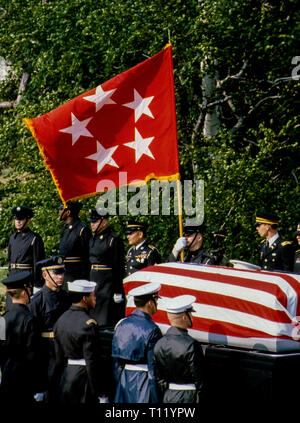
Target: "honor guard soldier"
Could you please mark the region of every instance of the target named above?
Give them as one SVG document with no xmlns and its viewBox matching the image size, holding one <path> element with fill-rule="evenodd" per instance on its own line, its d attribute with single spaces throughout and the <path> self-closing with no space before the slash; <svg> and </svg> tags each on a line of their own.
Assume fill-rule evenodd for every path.
<svg viewBox="0 0 300 423">
<path fill-rule="evenodd" d="M 153 246 L 148 244 L 146 237 L 146 224 L 139 222 L 129 222 L 127 224 L 126 233 L 129 244 L 132 247 L 128 250 L 127 257 L 127 276 L 141 269 L 161 262 L 161 258 L 159 253 L 157 249 Z"/>
<path fill-rule="evenodd" d="M 190 295 L 182 295 L 182 296 L 171 298 L 166 302 L 166 309 L 169 321 L 171 326 L 166 333 L 156 344 L 154 348 L 154 353 L 157 384 L 162 403 L 199 403 L 204 377 L 204 357 L 201 344 L 188 334 L 188 329 L 192 327 L 192 320 L 193 304 L 197 298 Z"/>
<path fill-rule="evenodd" d="M 134 302 L 137 308 L 133 311 L 131 315 L 119 322 L 116 326 L 112 346 L 112 356 L 114 360 L 115 379 L 117 384 L 116 390 L 115 403 L 157 403 L 158 401 L 156 386 L 153 351 L 154 346 L 162 335 L 158 326 L 153 322 L 152 317 L 157 311 L 158 293 L 160 289 L 160 284 L 154 283 L 149 283 L 133 289 L 127 294 L 134 297 Z"/>
<path fill-rule="evenodd" d="M 294 235 L 296 238 L 298 246 L 298 249 L 296 246 L 296 249 L 294 259 L 294 273 L 299 274 L 300 274 L 300 247 L 299 249 L 300 243 L 300 223 L 298 223 L 296 233 L 295 231 Z"/>
<path fill-rule="evenodd" d="M 65 208 L 62 204 L 59 210 L 60 220 L 65 222 L 65 225 L 62 227 L 60 235 L 60 242 L 59 255 L 64 256 L 65 258 L 65 264 L 64 287 L 66 287 L 67 282 L 77 279 L 87 279 L 89 276 L 90 267 L 89 262 L 89 255 L 88 251 L 89 247 L 89 241 L 92 235 L 89 227 L 82 222 L 79 217 L 79 213 L 82 207 L 82 203 L 75 201 L 68 201 Z"/>
<path fill-rule="evenodd" d="M 89 312 L 95 307 L 95 299 L 94 290 L 97 283 L 84 280 L 76 280 L 72 283 L 68 282 L 68 288 L 72 303 L 71 307 L 59 318 L 54 327 L 55 338 L 56 364 L 56 378 L 60 376 L 57 380 L 56 385 L 61 378 L 58 402 L 65 404 L 91 404 L 99 402 L 98 398 L 101 393 L 101 384 L 108 383 L 103 378 L 103 372 L 101 372 L 99 349 L 100 351 L 100 341 L 98 325 L 96 320 L 92 319 Z"/>
<path fill-rule="evenodd" d="M 205 232 L 205 225 L 198 225 L 194 226 L 185 224 L 183 230 L 183 237 L 181 237 L 177 240 L 169 257 L 167 262 L 173 262 L 179 260 L 181 251 L 185 248 L 184 257 L 184 262 L 191 263 L 195 263 L 213 265 L 216 263 L 215 257 L 208 252 L 203 250 L 203 235 Z"/>
<path fill-rule="evenodd" d="M 6 286 L 8 295 L 12 298 L 12 303 L 8 311 L 4 313 L 3 317 L 5 321 L 5 340 L 1 342 L 1 367 L 2 377 L 0 389 L 0 397 L 1 403 L 5 406 L 11 403 L 18 405 L 22 404 L 28 406 L 34 402 L 34 394 L 39 391 L 38 379 L 39 371 L 38 363 L 39 361 L 40 350 L 38 322 L 29 310 L 27 306 L 30 301 L 32 282 L 32 276 L 30 271 L 21 271 L 18 273 L 12 274 L 1 282 Z"/>
<path fill-rule="evenodd" d="M 32 273 L 32 278 L 31 280 L 34 286 L 39 287 L 43 286 L 43 281 L 38 276 L 36 272 L 36 263 L 45 258 L 45 254 L 44 245 L 41 236 L 37 233 L 31 231 L 29 227 L 31 219 L 33 216 L 33 211 L 29 208 L 22 206 L 12 207 L 12 213 L 16 230 L 16 232 L 10 236 L 8 247 L 8 259 L 9 275 L 15 274 L 19 272 L 27 270 Z"/>
<path fill-rule="evenodd" d="M 281 271 L 279 270 L 289 271 L 293 271 L 293 252 L 292 243 L 289 241 L 283 241 L 279 234 L 277 229 L 279 220 L 279 217 L 275 214 L 267 212 L 258 212 L 256 215 L 256 221 L 255 225 L 258 233 L 263 239 L 261 244 L 260 255 L 261 269 L 269 271 Z"/>
<path fill-rule="evenodd" d="M 99 214 L 96 209 L 91 209 L 89 219 L 93 235 L 89 244 L 89 257 L 91 266 L 90 277 L 89 279 L 97 283 L 95 290 L 96 304 L 93 316 L 101 326 L 114 326 L 125 314 L 125 294 L 123 286 L 123 280 L 125 271 L 124 260 L 124 245 L 122 239 L 108 226 L 108 214 L 104 215 Z"/>
<path fill-rule="evenodd" d="M 32 298 L 29 306 L 30 310 L 39 322 L 40 335 L 43 352 L 43 389 L 46 394 L 46 402 L 51 401 L 50 382 L 52 378 L 55 363 L 54 344 L 54 334 L 53 329 L 54 325 L 58 319 L 71 305 L 70 296 L 62 287 L 64 275 L 64 258 L 59 256 L 54 256 L 41 261 L 37 263 L 37 270 L 41 272 L 45 283 L 42 289 L 37 292 Z"/>
</svg>

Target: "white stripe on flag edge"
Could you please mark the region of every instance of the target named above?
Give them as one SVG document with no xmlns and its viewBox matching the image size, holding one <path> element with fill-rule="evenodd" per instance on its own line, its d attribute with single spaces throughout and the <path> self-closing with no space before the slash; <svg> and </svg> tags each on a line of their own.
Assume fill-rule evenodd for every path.
<svg viewBox="0 0 300 423">
<path fill-rule="evenodd" d="M 300 351 L 300 343 L 294 340 L 290 339 L 268 338 L 259 338 L 251 337 L 243 338 L 219 334 L 205 332 L 193 329 L 188 329 L 189 334 L 195 339 L 202 343 L 206 344 L 210 344 L 221 345 L 227 347 L 249 348 L 258 351 L 279 352 L 285 352 Z M 169 328 L 171 326 L 166 324 L 161 323 L 157 323 L 161 330 L 164 335 Z"/>
</svg>

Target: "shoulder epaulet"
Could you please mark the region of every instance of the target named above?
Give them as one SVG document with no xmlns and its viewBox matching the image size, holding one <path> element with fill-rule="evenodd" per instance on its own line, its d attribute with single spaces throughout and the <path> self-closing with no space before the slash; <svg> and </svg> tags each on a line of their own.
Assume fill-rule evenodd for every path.
<svg viewBox="0 0 300 423">
<path fill-rule="evenodd" d="M 290 241 L 285 241 L 280 244 L 283 246 L 288 245 L 293 243 Z"/>
<path fill-rule="evenodd" d="M 90 319 L 86 321 L 86 324 L 89 325 L 93 323 L 94 324 L 98 325 L 97 321 L 94 319 Z"/>
<path fill-rule="evenodd" d="M 153 250 L 156 250 L 156 247 L 152 246 L 153 245 L 148 244 L 148 247 Z"/>
<path fill-rule="evenodd" d="M 83 232 L 86 227 L 87 226 L 82 226 L 82 227 L 79 233 L 79 236 L 81 236 Z"/>
<path fill-rule="evenodd" d="M 36 236 L 34 236 L 31 243 L 31 245 L 32 247 L 35 241 L 36 237 Z"/>
<path fill-rule="evenodd" d="M 130 247 L 127 253 L 127 257 L 129 254 L 133 249 L 133 247 Z"/>
<path fill-rule="evenodd" d="M 267 240 L 264 239 L 260 241 L 261 244 L 265 242 Z"/>
<path fill-rule="evenodd" d="M 118 235 L 112 231 L 110 234 L 111 238 L 109 243 L 109 247 L 111 246 L 114 240 L 114 239 L 118 238 Z"/>
<path fill-rule="evenodd" d="M 300 252 L 300 249 L 299 249 L 294 252 L 297 252 L 295 253 Z"/>
</svg>

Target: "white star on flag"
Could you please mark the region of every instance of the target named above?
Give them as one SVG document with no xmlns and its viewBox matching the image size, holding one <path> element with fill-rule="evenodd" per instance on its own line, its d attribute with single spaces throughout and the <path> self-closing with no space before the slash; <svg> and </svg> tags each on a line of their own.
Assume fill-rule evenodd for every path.
<svg viewBox="0 0 300 423">
<path fill-rule="evenodd" d="M 78 120 L 75 115 L 71 112 L 71 117 L 72 125 L 66 128 L 59 130 L 61 132 L 68 133 L 72 135 L 72 147 L 80 137 L 81 136 L 92 137 L 93 139 L 93 135 L 86 129 L 87 124 L 89 123 L 92 118 L 92 117 L 86 119 L 82 121 Z"/>
<path fill-rule="evenodd" d="M 107 91 L 103 91 L 103 90 L 100 84 L 96 89 L 96 90 L 95 94 L 84 97 L 82 98 L 90 102 L 94 102 L 96 106 L 96 112 L 100 110 L 105 104 L 116 104 L 115 101 L 111 100 L 111 98 L 112 94 L 117 90 L 115 89 Z"/>
<path fill-rule="evenodd" d="M 135 149 L 135 163 L 137 163 L 141 157 L 145 154 L 154 159 L 155 159 L 152 153 L 149 148 L 150 143 L 151 143 L 154 138 L 155 137 L 143 138 L 142 137 L 136 128 L 135 129 L 135 141 L 127 143 L 125 145 L 133 149 Z"/>
<path fill-rule="evenodd" d="M 143 99 L 135 88 L 134 91 L 134 101 L 129 103 L 123 104 L 123 106 L 133 109 L 134 109 L 135 117 L 135 122 L 137 122 L 140 117 L 144 114 L 154 119 L 154 117 L 151 112 L 149 108 L 149 104 L 150 104 L 154 97 L 155 96 L 144 98 Z"/>
<path fill-rule="evenodd" d="M 97 152 L 85 158 L 97 161 L 97 173 L 99 173 L 103 168 L 106 164 L 109 165 L 116 167 L 119 167 L 115 161 L 112 157 L 113 154 L 118 147 L 118 145 L 110 148 L 106 149 L 97 141 Z"/>
</svg>

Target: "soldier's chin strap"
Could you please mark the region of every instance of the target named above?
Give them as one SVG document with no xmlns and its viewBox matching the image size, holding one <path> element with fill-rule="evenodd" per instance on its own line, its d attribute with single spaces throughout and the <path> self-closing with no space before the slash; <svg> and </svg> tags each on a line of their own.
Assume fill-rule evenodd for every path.
<svg viewBox="0 0 300 423">
<path fill-rule="evenodd" d="M 22 232 L 24 229 L 29 220 L 29 218 L 25 218 L 25 220 L 21 228 L 18 229 L 19 232 Z"/>
<path fill-rule="evenodd" d="M 194 326 L 193 325 L 193 324 L 192 320 L 188 311 L 185 311 L 185 313 L 188 318 L 190 322 L 190 327 Z"/>
<path fill-rule="evenodd" d="M 49 272 L 48 268 L 47 270 L 46 268 L 47 273 L 49 276 L 52 282 L 53 282 L 57 289 L 61 287 L 54 281 L 54 280 Z"/>
<path fill-rule="evenodd" d="M 60 216 L 60 221 L 62 221 L 65 213 L 66 212 L 69 210 L 66 206 L 66 208 L 64 208 L 61 215 Z"/>
<path fill-rule="evenodd" d="M 190 249 L 195 241 L 196 238 L 198 234 L 198 232 L 195 232 L 194 238 L 193 239 L 191 243 L 188 247 L 189 252 L 190 250 Z"/>
<path fill-rule="evenodd" d="M 101 217 L 99 223 L 96 228 L 96 230 L 94 232 L 95 236 L 98 232 L 98 230 L 104 219 L 104 217 Z"/>
</svg>

